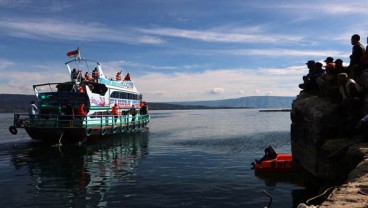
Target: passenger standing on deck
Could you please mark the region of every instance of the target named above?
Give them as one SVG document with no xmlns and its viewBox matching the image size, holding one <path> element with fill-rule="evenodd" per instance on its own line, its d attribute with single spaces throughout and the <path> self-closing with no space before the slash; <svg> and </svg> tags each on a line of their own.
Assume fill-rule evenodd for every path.
<svg viewBox="0 0 368 208">
<path fill-rule="evenodd" d="M 144 115 L 148 114 L 148 107 L 146 103 L 147 102 L 142 102 L 141 105 L 140 111 L 140 115 Z"/>
<path fill-rule="evenodd" d="M 88 72 L 85 72 L 85 80 L 87 81 L 91 81 L 92 78 L 91 77 Z"/>
<path fill-rule="evenodd" d="M 119 72 L 117 72 L 116 77 L 116 81 L 121 81 L 121 71 Z"/>
<path fill-rule="evenodd" d="M 78 78 L 78 72 L 75 67 L 74 69 L 73 67 L 72 73 L 71 71 L 71 75 L 72 81 L 76 82 Z"/>
<path fill-rule="evenodd" d="M 92 77 L 95 82 L 97 83 L 99 78 L 99 72 L 97 68 L 97 66 L 93 71 L 92 73 Z"/>
<path fill-rule="evenodd" d="M 114 115 L 114 119 L 115 123 L 116 124 L 119 113 L 117 104 L 115 103 L 112 108 L 112 115 Z"/>
<path fill-rule="evenodd" d="M 33 119 L 35 118 L 38 113 L 38 108 L 35 103 L 35 101 L 31 101 L 28 111 L 29 111 L 30 118 Z"/>
<path fill-rule="evenodd" d="M 358 34 L 354 34 L 351 38 L 351 43 L 353 46 L 352 50 L 352 54 L 350 56 L 350 63 L 349 68 L 350 68 L 357 64 L 361 64 L 361 62 L 360 60 L 364 53 L 365 53 L 365 49 L 363 45 L 359 42 L 360 40 L 360 36 Z"/>
<path fill-rule="evenodd" d="M 133 104 L 129 111 L 129 114 L 132 115 L 132 122 L 134 122 L 135 121 L 135 117 L 137 113 L 137 110 L 136 110 L 134 105 Z"/>
<path fill-rule="evenodd" d="M 78 115 L 85 116 L 86 115 L 85 106 L 85 105 L 82 101 L 79 105 L 78 110 Z"/>
</svg>

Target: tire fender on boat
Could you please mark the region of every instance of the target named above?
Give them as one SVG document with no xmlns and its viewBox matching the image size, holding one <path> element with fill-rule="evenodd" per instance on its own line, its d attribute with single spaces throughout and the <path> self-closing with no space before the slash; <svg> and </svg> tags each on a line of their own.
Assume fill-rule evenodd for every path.
<svg viewBox="0 0 368 208">
<path fill-rule="evenodd" d="M 112 132 L 114 135 L 117 131 L 117 127 L 115 125 L 112 130 Z"/>
<path fill-rule="evenodd" d="M 101 136 L 104 136 L 105 135 L 107 130 L 105 129 L 107 128 L 102 128 L 101 131 Z"/>
<path fill-rule="evenodd" d="M 86 136 L 90 136 L 92 133 L 92 129 L 90 128 L 86 130 Z"/>
<path fill-rule="evenodd" d="M 15 126 L 10 126 L 9 129 L 10 133 L 14 135 L 18 134 L 17 133 L 17 130 Z"/>
</svg>

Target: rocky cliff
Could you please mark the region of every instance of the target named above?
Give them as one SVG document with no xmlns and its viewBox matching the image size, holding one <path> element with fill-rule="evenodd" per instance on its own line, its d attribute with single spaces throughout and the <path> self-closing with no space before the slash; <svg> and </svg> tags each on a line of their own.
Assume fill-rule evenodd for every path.
<svg viewBox="0 0 368 208">
<path fill-rule="evenodd" d="M 366 133 L 364 129 L 355 129 L 356 124 L 362 116 L 362 108 L 350 108 L 342 104 L 338 98 L 321 97 L 316 94 L 302 91 L 293 102 L 291 114 L 291 142 L 293 158 L 296 167 L 302 169 L 311 175 L 314 180 L 314 184 L 320 185 L 321 190 L 331 186 L 342 185 L 339 189 L 335 189 L 329 197 L 321 206 L 335 205 L 332 207 L 343 207 L 344 200 L 344 196 L 350 196 L 350 199 L 359 203 L 356 207 L 360 207 L 361 203 L 368 205 L 368 195 L 358 194 L 365 192 L 358 188 L 356 184 L 360 186 L 365 185 L 368 189 L 368 180 L 363 177 L 368 175 L 368 161 L 364 160 L 368 157 L 368 144 L 366 138 Z M 354 181 L 355 183 L 354 187 L 348 187 Z M 351 198 L 352 194 L 356 196 Z"/>
</svg>

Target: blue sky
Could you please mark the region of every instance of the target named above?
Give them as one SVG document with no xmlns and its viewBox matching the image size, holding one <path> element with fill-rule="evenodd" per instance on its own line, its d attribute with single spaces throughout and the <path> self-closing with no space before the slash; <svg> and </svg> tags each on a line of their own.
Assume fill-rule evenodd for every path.
<svg viewBox="0 0 368 208">
<path fill-rule="evenodd" d="M 342 59 L 348 63 L 351 52 L 350 36 L 356 33 L 361 35 L 363 45 L 367 45 L 366 38 L 368 34 L 368 4 L 362 0 L 339 1 L 321 1 L 263 0 L 259 1 L 241 0 L 114 0 L 91 0 L 85 1 L 53 0 L 0 0 L 0 71 L 4 74 L 0 78 L 0 93 L 32 94 L 32 85 L 47 82 L 59 82 L 68 79 L 67 71 L 64 64 L 68 60 L 66 53 L 79 47 L 82 56 L 100 62 L 106 74 L 114 74 L 118 71 L 128 72 L 146 101 L 152 102 L 214 100 L 250 96 L 272 95 L 277 96 L 296 96 L 300 91 L 298 86 L 307 70 L 305 64 L 310 59 L 322 61 L 328 56 Z"/>
</svg>

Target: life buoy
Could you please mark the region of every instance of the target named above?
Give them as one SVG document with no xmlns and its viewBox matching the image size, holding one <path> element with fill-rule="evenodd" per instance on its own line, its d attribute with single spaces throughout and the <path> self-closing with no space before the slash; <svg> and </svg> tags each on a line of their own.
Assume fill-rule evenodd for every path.
<svg viewBox="0 0 368 208">
<path fill-rule="evenodd" d="M 92 129 L 90 128 L 86 130 L 86 136 L 90 136 L 92 133 Z"/>
<path fill-rule="evenodd" d="M 114 135 L 117 131 L 117 127 L 115 127 L 117 126 L 113 127 L 112 132 Z"/>
<path fill-rule="evenodd" d="M 101 131 L 101 136 L 104 136 L 106 133 L 106 128 L 102 128 Z"/>
<path fill-rule="evenodd" d="M 17 130 L 15 126 L 10 126 L 9 129 L 10 133 L 14 135 L 18 134 L 17 133 Z"/>
<path fill-rule="evenodd" d="M 133 125 L 129 124 L 127 126 L 127 132 L 131 131 L 133 127 Z"/>
<path fill-rule="evenodd" d="M 122 132 L 126 129 L 124 124 L 121 124 L 120 129 L 121 129 L 121 133 Z"/>
</svg>

